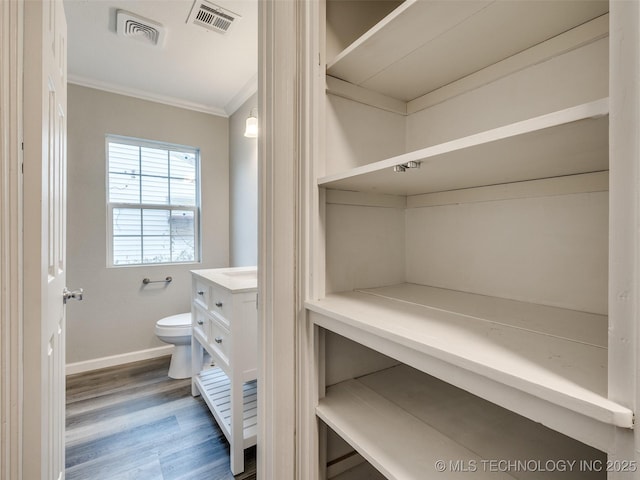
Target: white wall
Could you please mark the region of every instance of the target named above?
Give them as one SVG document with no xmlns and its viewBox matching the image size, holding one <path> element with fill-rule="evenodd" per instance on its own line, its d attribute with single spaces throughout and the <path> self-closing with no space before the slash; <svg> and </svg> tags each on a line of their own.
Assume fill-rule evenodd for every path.
<svg viewBox="0 0 640 480">
<path fill-rule="evenodd" d="M 226 118 L 191 111 L 69 84 L 68 95 L 68 158 L 67 281 L 70 288 L 84 287 L 85 293 L 84 301 L 69 303 L 67 310 L 67 364 L 81 362 L 163 346 L 154 333 L 154 323 L 161 317 L 190 310 L 190 269 L 224 267 L 229 265 L 229 171 L 228 150 L 229 124 Z M 107 268 L 105 134 L 115 134 L 200 147 L 201 156 L 202 206 L 202 264 Z M 174 278 L 171 284 L 142 285 L 142 278 L 161 279 L 169 275 Z"/>
<path fill-rule="evenodd" d="M 511 74 L 421 111 L 407 117 L 407 150 L 410 151 L 529 118 L 607 97 L 608 93 L 608 41 L 607 37 Z"/>
<path fill-rule="evenodd" d="M 248 266 L 257 265 L 258 220 L 257 177 L 258 166 L 257 139 L 244 137 L 245 123 L 251 109 L 255 109 L 257 105 L 257 94 L 253 94 L 230 118 L 230 136 L 229 140 L 230 156 L 230 250 L 231 266 Z M 258 112 L 254 110 L 254 116 Z"/>
<path fill-rule="evenodd" d="M 326 135 L 325 176 L 405 153 L 405 141 L 406 117 L 401 115 L 333 95 L 327 95 L 326 102 Z"/>
<path fill-rule="evenodd" d="M 331 233 L 326 237 L 326 250 L 331 253 L 326 260 L 326 293 L 348 291 L 358 288 L 371 288 L 405 282 L 405 209 L 354 205 L 344 205 L 329 203 L 326 206 L 326 230 Z"/>
<path fill-rule="evenodd" d="M 602 314 L 607 314 L 608 226 L 608 191 L 465 203 L 406 209 L 406 281 L 409 282 Z"/>
</svg>

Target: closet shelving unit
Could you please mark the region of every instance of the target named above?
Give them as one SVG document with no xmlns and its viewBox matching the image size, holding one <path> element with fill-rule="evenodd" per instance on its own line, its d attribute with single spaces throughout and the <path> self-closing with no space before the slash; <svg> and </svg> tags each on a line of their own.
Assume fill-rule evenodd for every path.
<svg viewBox="0 0 640 480">
<path fill-rule="evenodd" d="M 482 186 L 608 170 L 608 98 L 597 101 L 541 116 L 400 155 L 384 160 L 318 179 L 318 185 L 328 189 L 389 194 L 407 196 Z M 414 161 L 420 166 L 400 172 L 395 172 L 393 166 L 404 165 Z"/>
<path fill-rule="evenodd" d="M 411 283 L 331 293 L 305 301 L 311 323 L 383 354 L 405 365 L 328 386 L 320 395 L 315 414 L 388 478 L 424 478 L 425 472 L 433 472 L 436 459 L 461 459 L 504 458 L 510 447 L 502 442 L 503 453 L 485 446 L 500 423 L 496 418 L 471 418 L 469 412 L 495 407 L 497 417 L 509 416 L 515 426 L 540 422 L 550 429 L 548 435 L 572 439 L 609 454 L 618 430 L 634 428 L 634 411 L 608 398 L 608 332 L 606 315 Z M 406 103 L 595 19 L 606 17 L 608 2 L 439 2 L 406 0 L 327 63 L 327 75 Z M 426 194 L 547 179 L 605 175 L 609 167 L 609 98 L 602 98 L 393 156 L 316 178 L 324 199 L 333 194 L 382 194 L 402 197 L 400 204 L 410 207 Z M 509 439 L 524 451 L 535 448 L 529 438 Z M 456 422 L 443 423 L 442 418 L 474 423 L 471 435 Z M 394 166 L 412 166 L 399 173 Z M 589 478 L 584 471 L 575 478 Z M 442 401 L 433 405 L 434 395 Z"/>
</svg>

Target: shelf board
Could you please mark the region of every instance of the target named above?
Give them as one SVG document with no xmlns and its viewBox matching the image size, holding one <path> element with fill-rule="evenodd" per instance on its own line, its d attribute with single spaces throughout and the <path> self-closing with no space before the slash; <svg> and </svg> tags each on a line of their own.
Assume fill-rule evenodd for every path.
<svg viewBox="0 0 640 480">
<path fill-rule="evenodd" d="M 389 479 L 408 479 L 429 477 L 462 478 L 468 475 L 479 478 L 527 478 L 528 472 L 521 473 L 514 468 L 510 474 L 490 472 L 489 461 L 506 460 L 529 462 L 576 461 L 576 469 L 563 473 L 563 477 L 579 479 L 598 478 L 599 472 L 594 472 L 591 477 L 577 466 L 580 461 L 606 461 L 603 454 L 560 434 L 409 367 L 402 365 L 383 371 L 330 386 L 316 409 L 317 415 Z M 435 471 L 435 465 L 440 460 L 445 462 L 446 472 Z"/>
<path fill-rule="evenodd" d="M 409 101 L 500 61 L 604 14 L 608 11 L 608 1 L 541 2 L 537 0 L 527 0 L 518 2 L 485 0 L 449 2 L 442 1 L 406 0 L 332 60 L 327 67 L 327 74 L 400 100 Z"/>
<path fill-rule="evenodd" d="M 481 458 L 425 423 L 417 422 L 415 417 L 366 387 L 356 380 L 352 380 L 330 387 L 316 409 L 317 415 L 362 455 L 370 463 L 389 479 L 411 479 L 424 478 L 430 473 L 435 474 L 434 466 L 436 461 L 442 459 L 462 459 L 480 462 Z M 495 478 L 488 473 L 477 477 L 483 479 Z M 507 474 L 496 478 L 513 478 Z"/>
<path fill-rule="evenodd" d="M 432 287 L 411 283 L 403 283 L 396 285 L 358 290 L 358 291 L 380 297 L 422 306 L 446 312 L 454 312 L 460 316 L 479 321 L 493 323 L 538 334 L 557 338 L 571 342 L 581 343 L 606 349 L 608 341 L 607 317 L 603 315 L 532 303 L 458 291 L 449 289 Z"/>
<path fill-rule="evenodd" d="M 204 369 L 195 378 L 195 382 L 204 399 L 214 416 L 217 422 L 227 439 L 231 444 L 231 412 L 230 393 L 231 385 L 228 376 L 218 367 Z M 257 382 L 254 380 L 243 384 L 243 415 L 244 449 L 257 444 Z"/>
<path fill-rule="evenodd" d="M 554 177 L 608 170 L 608 98 L 595 101 L 429 147 L 421 149 L 339 173 L 323 177 L 318 180 L 318 185 L 330 189 L 401 195 L 412 195 Z M 394 172 L 393 167 L 411 161 L 420 162 L 420 167 L 408 169 L 401 173 Z"/>
<path fill-rule="evenodd" d="M 633 411 L 607 399 L 607 317 L 599 315 L 411 284 L 401 284 L 395 286 L 333 294 L 319 300 L 306 302 L 306 308 L 321 315 L 313 316 L 316 324 L 405 362 L 403 355 L 408 351 L 416 360 L 413 366 L 437 376 L 436 366 L 459 369 L 450 382 L 487 398 L 478 388 L 486 388 L 486 380 L 493 380 L 495 386 L 526 394 L 528 402 L 540 402 L 576 413 L 581 421 L 594 421 L 609 426 L 631 428 L 633 424 Z M 525 402 L 521 399 L 509 407 L 524 415 Z M 611 430 L 607 427 L 598 441 L 606 443 L 603 439 Z"/>
</svg>

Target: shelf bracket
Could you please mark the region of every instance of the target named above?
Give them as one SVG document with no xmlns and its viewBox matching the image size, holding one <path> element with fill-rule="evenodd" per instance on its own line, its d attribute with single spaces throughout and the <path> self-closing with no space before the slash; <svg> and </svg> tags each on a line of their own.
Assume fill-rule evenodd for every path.
<svg viewBox="0 0 640 480">
<path fill-rule="evenodd" d="M 421 162 L 417 161 L 410 161 L 403 164 L 394 165 L 393 170 L 396 174 L 397 173 L 405 172 L 408 169 L 416 168 L 420 168 L 420 166 Z"/>
</svg>

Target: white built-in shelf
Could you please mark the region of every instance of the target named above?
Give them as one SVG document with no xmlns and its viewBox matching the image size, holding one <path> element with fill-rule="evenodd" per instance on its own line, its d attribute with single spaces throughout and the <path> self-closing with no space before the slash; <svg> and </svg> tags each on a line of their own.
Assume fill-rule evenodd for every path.
<svg viewBox="0 0 640 480">
<path fill-rule="evenodd" d="M 545 466 L 554 461 L 565 462 L 575 461 L 572 471 L 562 472 L 562 478 L 584 480 L 602 477 L 602 472 L 588 471 L 589 465 L 605 464 L 606 460 L 602 454 L 563 435 L 550 431 L 543 426 L 404 365 L 399 365 L 367 376 L 330 386 L 316 408 L 317 415 L 383 474 L 390 479 L 453 478 L 530 478 L 531 473 L 524 468 L 510 467 L 508 475 L 495 461 L 518 461 L 535 471 L 535 461 Z M 436 470 L 438 461 L 444 461 L 444 472 Z M 547 478 L 540 468 L 535 477 Z"/>
<path fill-rule="evenodd" d="M 633 411 L 607 398 L 607 316 L 419 285 L 405 283 L 399 285 L 331 294 L 319 300 L 305 302 L 314 323 L 422 370 L 477 395 L 565 433 L 569 433 L 593 446 L 605 450 L 610 446 L 613 426 L 631 428 L 633 424 Z M 581 438 L 580 431 L 588 433 L 588 438 Z M 544 414 L 553 410 L 555 414 Z"/>
<path fill-rule="evenodd" d="M 595 101 L 421 149 L 318 179 L 319 186 L 331 189 L 401 195 L 412 195 L 554 177 L 608 170 L 608 98 Z M 420 162 L 419 168 L 411 168 L 399 173 L 392 168 L 411 161 Z"/>
<path fill-rule="evenodd" d="M 608 2 L 603 0 L 542 2 L 537 0 L 511 1 L 480 0 L 468 2 L 417 0 L 407 0 L 399 6 L 328 63 L 327 74 L 401 100 L 409 101 L 540 43 L 608 12 Z"/>
<path fill-rule="evenodd" d="M 218 367 L 203 370 L 195 377 L 195 383 L 204 399 L 229 442 L 231 442 L 231 384 L 228 376 Z M 257 444 L 257 382 L 254 380 L 243 384 L 243 417 L 244 449 Z"/>
</svg>

